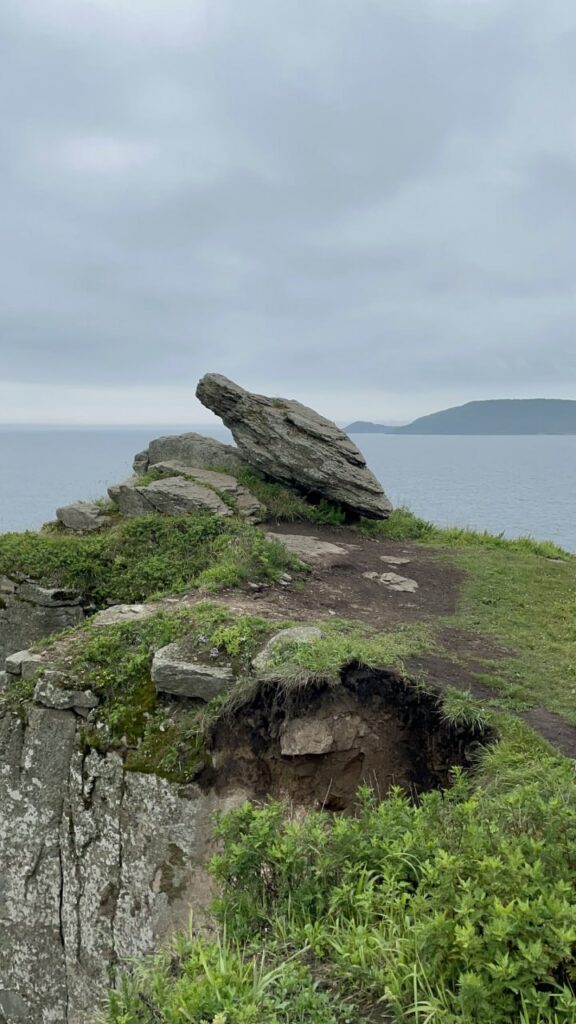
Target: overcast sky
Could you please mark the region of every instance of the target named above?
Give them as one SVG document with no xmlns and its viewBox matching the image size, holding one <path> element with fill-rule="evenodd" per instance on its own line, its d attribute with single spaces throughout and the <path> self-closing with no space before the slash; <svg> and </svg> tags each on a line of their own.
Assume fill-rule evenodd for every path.
<svg viewBox="0 0 576 1024">
<path fill-rule="evenodd" d="M 208 370 L 223 372 L 254 391 L 296 397 L 334 418 L 400 421 L 476 398 L 538 396 L 576 398 L 576 3 L 572 0 L 3 0 L 0 9 L 0 422 L 197 423 L 209 416 L 194 398 L 195 381 Z"/>
</svg>

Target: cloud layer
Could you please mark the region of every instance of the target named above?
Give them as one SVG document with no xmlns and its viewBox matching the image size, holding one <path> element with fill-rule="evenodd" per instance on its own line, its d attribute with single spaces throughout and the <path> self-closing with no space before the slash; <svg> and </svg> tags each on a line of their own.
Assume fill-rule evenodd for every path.
<svg viewBox="0 0 576 1024">
<path fill-rule="evenodd" d="M 472 398 L 539 395 L 575 398 L 576 244 L 576 7 L 566 0 L 308 0 L 168 0 L 5 0 L 0 11 L 0 163 L 1 169 L 0 421 L 197 422 L 205 413 L 192 397 L 196 380 L 209 369 L 224 372 L 253 389 L 294 395 L 332 416 L 400 420 Z"/>
</svg>

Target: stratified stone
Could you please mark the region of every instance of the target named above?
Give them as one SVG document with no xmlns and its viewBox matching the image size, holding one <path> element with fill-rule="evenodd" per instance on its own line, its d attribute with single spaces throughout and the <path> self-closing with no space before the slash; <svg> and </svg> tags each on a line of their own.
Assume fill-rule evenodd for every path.
<svg viewBox="0 0 576 1024">
<path fill-rule="evenodd" d="M 392 507 L 375 477 L 368 469 L 363 456 L 347 435 L 334 424 L 307 407 L 293 400 L 270 398 L 248 392 L 222 375 L 209 373 L 199 382 L 196 393 L 201 402 L 220 416 L 233 435 L 241 455 L 249 464 L 273 479 L 325 497 L 356 514 L 379 519 L 388 517 Z"/>
<path fill-rule="evenodd" d="M 229 664 L 212 664 L 201 661 L 191 651 L 191 643 L 185 638 L 158 650 L 154 655 L 151 672 L 152 680 L 159 691 L 182 697 L 199 699 L 207 702 L 217 695 L 229 689 L 235 682 L 234 672 Z"/>
<path fill-rule="evenodd" d="M 26 579 L 11 579 L 7 577 L 0 577 L 0 662 L 9 655 L 27 649 L 32 643 L 52 634 L 76 625 L 84 618 L 85 611 L 82 605 L 82 595 L 77 592 L 54 588 L 47 588 Z"/>
<path fill-rule="evenodd" d="M 154 470 L 163 474 L 168 477 L 173 476 L 175 472 L 182 474 L 198 483 L 214 490 L 218 493 L 227 495 L 234 500 L 235 506 L 239 514 L 254 523 L 260 522 L 265 514 L 265 510 L 257 499 L 248 489 L 241 485 L 235 477 L 229 474 L 208 470 L 201 467 L 189 466 L 179 461 L 169 460 L 155 465 Z"/>
<path fill-rule="evenodd" d="M 155 481 L 146 486 L 139 486 L 130 482 L 110 487 L 108 493 L 124 516 L 133 517 L 148 514 L 162 514 L 174 516 L 189 514 L 198 511 L 205 511 L 224 517 L 233 516 L 233 510 L 210 488 L 180 476 Z"/>
<path fill-rule="evenodd" d="M 286 643 L 309 644 L 322 637 L 322 631 L 316 627 L 301 626 L 297 626 L 281 630 L 269 639 L 264 647 L 256 656 L 253 660 L 253 666 L 258 670 L 266 670 L 273 659 L 275 653 L 279 647 Z"/>
<path fill-rule="evenodd" d="M 144 464 L 144 458 L 148 459 L 147 468 L 153 468 L 157 463 L 173 460 L 192 466 L 207 468 L 220 468 L 233 472 L 243 468 L 246 464 L 239 451 L 233 446 L 224 444 L 212 438 L 191 432 L 180 435 L 165 436 L 152 440 L 147 451 L 141 453 L 137 456 L 139 468 Z"/>
<path fill-rule="evenodd" d="M 110 523 L 110 518 L 96 503 L 79 501 L 69 505 L 61 507 L 56 510 L 57 519 L 68 529 L 80 533 L 92 532 L 102 528 Z"/>
</svg>

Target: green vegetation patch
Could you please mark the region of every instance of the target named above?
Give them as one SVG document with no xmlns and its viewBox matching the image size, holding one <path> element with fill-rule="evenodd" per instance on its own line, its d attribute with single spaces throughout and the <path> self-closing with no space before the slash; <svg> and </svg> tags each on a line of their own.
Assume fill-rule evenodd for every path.
<svg viewBox="0 0 576 1024">
<path fill-rule="evenodd" d="M 236 518 L 224 519 L 204 513 L 179 517 L 152 515 L 123 520 L 104 532 L 85 536 L 69 536 L 58 533 L 8 533 L 0 536 L 0 573 L 11 575 L 21 573 L 47 585 L 79 590 L 100 607 L 109 602 L 131 602 L 144 600 L 155 594 L 180 592 L 199 586 L 211 590 L 240 585 L 249 580 L 276 580 L 285 569 L 298 569 L 302 564 L 280 544 L 268 541 L 262 532 Z"/>
<path fill-rule="evenodd" d="M 281 484 L 264 480 L 248 469 L 243 469 L 236 474 L 238 481 L 255 496 L 266 510 L 269 518 L 279 521 L 293 522 L 298 521 L 306 521 L 320 525 L 331 526 L 342 526 L 346 519 L 345 512 L 338 506 L 323 498 L 316 503 L 308 502 L 304 496 Z"/>
<path fill-rule="evenodd" d="M 360 622 L 332 619 L 316 623 L 323 636 L 302 643 L 291 639 L 279 642 L 272 650 L 267 670 L 285 678 L 311 675 L 322 678 L 337 679 L 341 668 L 353 661 L 368 666 L 392 666 L 402 670 L 406 658 L 418 655 L 434 646 L 433 633 L 424 623 L 399 626 L 389 632 L 377 632 Z"/>
<path fill-rule="evenodd" d="M 251 658 L 275 627 L 257 617 L 247 616 L 239 619 L 225 609 L 213 604 L 203 603 L 196 606 L 170 613 L 162 612 L 136 622 L 120 623 L 106 627 L 82 626 L 67 638 L 69 672 L 76 686 L 90 689 L 97 694 L 101 702 L 94 721 L 83 728 L 83 744 L 103 752 L 116 747 L 126 751 L 126 766 L 129 770 L 153 772 L 176 782 L 189 782 L 208 761 L 204 747 L 204 724 L 212 709 L 210 705 L 192 708 L 185 702 L 159 698 L 150 677 L 151 663 L 156 650 L 185 636 L 190 639 L 199 657 L 224 655 L 232 660 L 238 672 L 245 672 Z"/>
<path fill-rule="evenodd" d="M 155 1021 L 227 1022 L 258 1021 L 315 1024 L 340 1020 L 411 1022 L 429 1024 L 572 1024 L 576 1023 L 575 964 L 576 787 L 571 764 L 556 756 L 521 723 L 505 720 L 503 742 L 484 753 L 482 765 L 473 778 L 456 771 L 452 790 L 423 794 L 416 805 L 398 791 L 380 804 L 369 789 L 361 790 L 362 808 L 356 819 L 315 812 L 294 820 L 282 804 L 255 807 L 249 803 L 221 818 L 216 831 L 223 847 L 211 866 L 222 891 L 215 908 L 223 928 L 221 943 L 188 938 L 135 971 L 111 997 L 105 1020 L 110 1024 L 151 1024 Z M 286 989 L 292 970 L 296 970 L 300 985 Z M 326 1002 L 315 1002 L 321 986 Z"/>
<path fill-rule="evenodd" d="M 457 553 L 457 564 L 466 571 L 466 579 L 455 623 L 468 631 L 492 636 L 511 650 L 511 655 L 488 664 L 482 680 L 497 689 L 516 707 L 544 706 L 576 724 L 576 559 L 570 556 L 561 561 L 551 560 L 528 550 L 518 549 L 513 552 L 496 548 L 477 553 L 470 550 Z"/>
</svg>

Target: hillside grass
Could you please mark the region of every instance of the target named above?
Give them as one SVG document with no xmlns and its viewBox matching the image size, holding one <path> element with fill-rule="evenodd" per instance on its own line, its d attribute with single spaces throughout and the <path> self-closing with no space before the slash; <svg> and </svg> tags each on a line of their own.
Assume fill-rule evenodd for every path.
<svg viewBox="0 0 576 1024">
<path fill-rule="evenodd" d="M 214 590 L 241 585 L 248 581 L 275 581 L 284 570 L 302 568 L 301 563 L 280 544 L 267 540 L 262 532 L 236 518 L 224 519 L 202 512 L 193 515 L 174 517 L 151 515 L 121 520 L 108 529 L 93 535 L 78 536 L 49 531 L 0 534 L 0 575 L 24 574 L 45 585 L 80 591 L 99 608 L 110 603 L 141 601 L 161 594 L 176 593 L 199 587 Z"/>
</svg>

